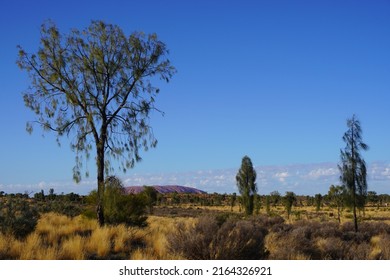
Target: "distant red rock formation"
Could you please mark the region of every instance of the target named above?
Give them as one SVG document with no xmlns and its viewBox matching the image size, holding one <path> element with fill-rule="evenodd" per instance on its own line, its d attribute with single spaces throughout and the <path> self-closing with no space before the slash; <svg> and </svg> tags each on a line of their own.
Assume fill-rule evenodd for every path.
<svg viewBox="0 0 390 280">
<path fill-rule="evenodd" d="M 176 185 L 167 185 L 163 186 L 157 185 L 153 185 L 155 186 L 150 186 L 152 187 L 159 193 L 163 194 L 168 193 L 175 193 L 173 192 L 182 193 L 202 194 L 206 194 L 207 193 L 203 191 L 195 188 L 182 186 Z M 137 194 L 143 191 L 144 187 L 145 186 L 128 186 L 130 187 L 125 187 L 125 190 L 127 194 Z"/>
</svg>

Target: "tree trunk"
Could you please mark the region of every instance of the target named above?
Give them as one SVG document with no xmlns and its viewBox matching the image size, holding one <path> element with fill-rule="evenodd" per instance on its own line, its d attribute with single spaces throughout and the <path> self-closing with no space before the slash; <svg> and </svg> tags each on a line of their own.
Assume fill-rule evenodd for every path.
<svg viewBox="0 0 390 280">
<path fill-rule="evenodd" d="M 354 224 L 355 232 L 358 232 L 358 223 L 357 219 L 356 206 L 356 196 L 355 189 L 354 187 L 353 198 L 353 208 Z"/>
<path fill-rule="evenodd" d="M 97 195 L 98 197 L 96 210 L 97 218 L 98 222 L 100 226 L 104 226 L 105 221 L 104 220 L 104 144 L 98 142 L 97 147 L 97 182 L 98 186 Z"/>
<path fill-rule="evenodd" d="M 356 167 L 355 148 L 355 143 L 354 134 L 355 136 L 354 130 L 354 126 L 352 126 L 352 131 L 351 135 L 352 135 L 351 147 L 352 165 L 352 184 L 353 194 L 353 208 L 354 222 L 355 232 L 358 232 L 358 224 L 356 210 L 357 205 L 356 196 Z"/>
</svg>

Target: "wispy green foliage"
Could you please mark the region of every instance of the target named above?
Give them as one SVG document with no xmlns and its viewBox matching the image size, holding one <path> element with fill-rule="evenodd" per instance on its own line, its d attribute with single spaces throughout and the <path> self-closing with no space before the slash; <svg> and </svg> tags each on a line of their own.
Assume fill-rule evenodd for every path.
<svg viewBox="0 0 390 280">
<path fill-rule="evenodd" d="M 340 174 L 340 180 L 345 187 L 346 187 L 351 198 L 353 210 L 355 231 L 358 231 L 358 225 L 356 212 L 356 208 L 363 208 L 365 203 L 365 199 L 367 195 L 367 173 L 366 164 L 360 153 L 361 150 L 365 151 L 368 150 L 368 145 L 363 142 L 362 137 L 362 131 L 360 122 L 354 114 L 352 118 L 347 120 L 347 125 L 348 129 L 343 136 L 343 140 L 346 144 L 345 150 L 341 150 L 341 163 L 339 166 Z"/>
</svg>

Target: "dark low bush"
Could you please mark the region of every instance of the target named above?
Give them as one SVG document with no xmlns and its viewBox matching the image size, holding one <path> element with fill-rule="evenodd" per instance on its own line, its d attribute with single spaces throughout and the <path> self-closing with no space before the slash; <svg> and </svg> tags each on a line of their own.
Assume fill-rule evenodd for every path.
<svg viewBox="0 0 390 280">
<path fill-rule="evenodd" d="M 39 218 L 39 214 L 36 208 L 30 205 L 28 200 L 24 199 L 15 198 L 8 198 L 6 201 L 0 202 L 3 205 L 0 205 L 0 231 L 5 234 L 10 234 L 14 236 L 19 239 L 22 239 L 32 232 L 33 232 L 37 224 Z"/>
</svg>

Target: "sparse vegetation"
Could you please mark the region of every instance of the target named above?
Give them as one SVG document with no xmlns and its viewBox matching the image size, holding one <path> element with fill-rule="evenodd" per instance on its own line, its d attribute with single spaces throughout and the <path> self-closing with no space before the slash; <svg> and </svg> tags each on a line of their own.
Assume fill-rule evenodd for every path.
<svg viewBox="0 0 390 280">
<path fill-rule="evenodd" d="M 232 207 L 232 195 L 210 194 L 199 195 L 177 194 L 167 194 L 161 196 L 154 207 L 153 216 L 145 217 L 147 224 L 144 228 L 120 222 L 100 227 L 95 216 L 81 215 L 73 216 L 52 212 L 42 212 L 33 230 L 23 236 L 11 230 L 0 232 L 0 259 L 181 259 L 390 259 L 390 210 L 386 205 L 390 197 L 386 195 L 378 195 L 378 199 L 371 199 L 366 208 L 365 215 L 357 213 L 359 220 L 359 231 L 355 233 L 352 210 L 346 205 L 339 218 L 337 207 L 333 207 L 333 198 L 327 194 L 322 196 L 322 208 L 317 211 L 314 197 L 296 195 L 290 217 L 281 199 L 271 209 L 272 196 L 257 196 L 262 202 L 258 214 L 248 216 L 240 212 L 238 206 Z M 11 199 L 25 202 L 30 209 L 42 209 L 42 201 L 22 195 L 3 195 L 0 199 L 3 206 Z M 81 197 L 78 201 L 80 208 L 87 209 L 91 206 L 82 202 L 86 199 Z M 68 195 L 52 195 L 52 199 L 63 200 Z M 181 203 L 171 203 L 172 196 Z M 49 201 L 49 195 L 44 195 L 45 201 Z"/>
</svg>

